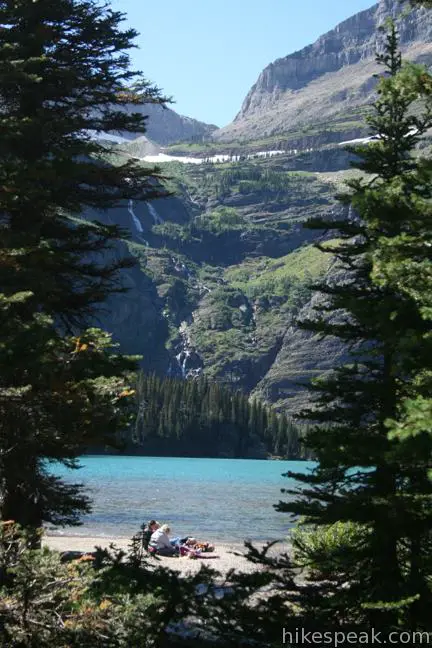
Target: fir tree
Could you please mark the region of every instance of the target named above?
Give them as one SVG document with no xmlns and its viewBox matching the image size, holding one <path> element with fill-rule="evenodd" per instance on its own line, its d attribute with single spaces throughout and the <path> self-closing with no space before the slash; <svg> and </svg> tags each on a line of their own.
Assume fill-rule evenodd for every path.
<svg viewBox="0 0 432 648">
<path fill-rule="evenodd" d="M 80 215 L 84 209 L 106 209 L 126 199 L 144 200 L 158 195 L 154 172 L 132 161 L 114 166 L 106 163 L 107 149 L 92 136 L 110 131 L 145 132 L 145 119 L 140 113 L 127 110 L 129 105 L 160 101 L 158 91 L 129 69 L 127 50 L 133 46 L 134 30 L 120 31 L 122 16 L 93 0 L 19 0 L 0 3 L 1 36 L 0 57 L 2 109 L 0 123 L 0 165 L 2 229 L 2 285 L 6 295 L 17 288 L 33 292 L 25 304 L 29 310 L 40 310 L 58 318 L 66 326 L 83 321 L 108 294 L 119 289 L 118 269 L 130 263 L 124 260 L 89 262 L 88 255 L 106 255 L 107 247 L 122 234 L 118 229 L 91 222 L 68 220 L 70 214 Z"/>
<path fill-rule="evenodd" d="M 67 484 L 48 472 L 48 461 L 60 461 L 70 468 L 77 467 L 76 458 L 84 448 L 114 440 L 117 430 L 127 427 L 135 412 L 130 397 L 133 393 L 128 384 L 135 368 L 135 359 L 114 355 L 109 335 L 95 329 L 84 330 L 79 337 L 63 337 L 54 330 L 52 320 L 39 312 L 31 321 L 23 321 L 21 309 L 27 298 L 26 293 L 0 298 L 0 328 L 2 332 L 0 347 L 0 364 L 2 371 L 0 389 L 0 509 L 2 519 L 15 519 L 28 528 L 38 527 L 44 521 L 59 524 L 78 524 L 80 512 L 88 511 L 89 503 L 79 485 Z"/>
<path fill-rule="evenodd" d="M 45 460 L 56 459 L 74 468 L 76 458 L 89 444 L 102 444 L 126 424 L 123 404 L 131 393 L 128 373 L 136 363 L 113 355 L 107 334 L 88 328 L 97 308 L 114 291 L 123 290 L 117 272 L 131 263 L 107 252 L 123 233 L 119 229 L 81 218 L 83 210 L 103 210 L 129 199 L 146 200 L 159 195 L 158 174 L 133 162 L 112 165 L 107 162 L 107 150 L 94 136 L 107 132 L 145 132 L 145 118 L 132 107 L 161 100 L 159 91 L 130 69 L 128 53 L 137 32 L 120 28 L 123 15 L 94 0 L 9 0 L 0 2 L 0 229 L 0 264 L 2 279 L 0 306 L 0 415 L 0 516 L 13 518 L 32 527 L 44 520 L 76 521 L 76 512 L 87 507 L 87 498 L 47 474 Z"/>
<path fill-rule="evenodd" d="M 420 298 L 406 286 L 420 278 L 417 263 L 430 275 L 431 189 L 429 164 L 412 156 L 419 138 L 432 126 L 431 103 L 431 78 L 423 67 L 402 64 L 395 25 L 391 25 L 384 54 L 377 57 L 386 70 L 379 83 L 379 95 L 368 121 L 377 140 L 354 148 L 359 160 L 356 166 L 369 175 L 349 182 L 350 192 L 341 199 L 354 207 L 352 217 L 342 221 L 315 220 L 309 226 L 330 231 L 334 241 L 324 249 L 337 258 L 332 275 L 318 287 L 323 297 L 312 318 L 300 324 L 307 330 L 337 337 L 351 348 L 351 362 L 320 378 L 314 386 L 316 404 L 303 416 L 313 422 L 305 440 L 320 464 L 312 475 L 289 474 L 304 486 L 290 493 L 296 496 L 292 501 L 279 504 L 279 510 L 303 516 L 307 524 L 320 527 L 338 522 L 353 523 L 361 529 L 344 555 L 346 579 L 321 580 L 314 588 L 302 587 L 298 602 L 308 622 L 322 628 L 339 624 L 358 629 L 377 628 L 385 633 L 398 629 L 430 630 L 432 542 L 432 486 L 429 473 L 432 463 L 432 419 L 426 411 L 418 410 L 417 431 L 413 434 L 402 434 L 399 426 L 407 406 L 406 399 L 420 389 L 425 397 L 432 395 L 426 378 L 431 370 L 432 354 L 430 324 L 423 311 L 431 291 Z M 406 262 L 397 269 L 392 264 L 395 249 Z M 423 100 L 423 110 L 411 110 L 417 101 Z M 329 555 L 322 551 L 321 560 L 328 567 Z M 401 268 L 406 284 L 400 279 Z"/>
</svg>

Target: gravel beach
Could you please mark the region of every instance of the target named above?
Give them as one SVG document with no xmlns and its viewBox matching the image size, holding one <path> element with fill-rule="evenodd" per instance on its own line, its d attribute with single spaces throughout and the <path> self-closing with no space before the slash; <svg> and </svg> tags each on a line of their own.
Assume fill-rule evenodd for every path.
<svg viewBox="0 0 432 648">
<path fill-rule="evenodd" d="M 160 564 L 183 573 L 193 573 L 199 570 L 202 564 L 206 564 L 225 575 L 231 568 L 246 573 L 256 570 L 257 566 L 250 562 L 242 555 L 235 555 L 236 553 L 244 554 L 246 548 L 241 544 L 215 544 L 215 552 L 205 553 L 202 558 L 192 560 L 185 557 L 179 558 L 159 557 Z M 127 549 L 130 539 L 122 538 L 82 537 L 77 536 L 45 536 L 42 543 L 53 550 L 64 552 L 71 551 L 92 552 L 96 546 L 106 548 L 113 542 L 118 548 Z M 279 551 L 286 550 L 286 543 L 279 545 Z"/>
</svg>

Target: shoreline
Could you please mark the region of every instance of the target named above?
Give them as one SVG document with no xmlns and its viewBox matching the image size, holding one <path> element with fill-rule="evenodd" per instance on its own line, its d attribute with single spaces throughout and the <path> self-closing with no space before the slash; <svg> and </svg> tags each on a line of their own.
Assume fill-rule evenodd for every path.
<svg viewBox="0 0 432 648">
<path fill-rule="evenodd" d="M 166 567 L 181 573 L 197 573 L 203 564 L 224 574 L 233 569 L 246 574 L 259 569 L 256 564 L 249 562 L 244 556 L 245 548 L 243 543 L 221 543 L 215 542 L 215 552 L 204 553 L 201 558 L 191 559 L 184 557 L 180 558 L 160 557 L 154 561 L 156 565 Z M 63 535 L 43 535 L 42 544 L 52 550 L 62 552 L 74 551 L 91 553 L 97 546 L 108 549 L 111 543 L 120 549 L 127 550 L 130 543 L 130 538 L 115 537 L 79 536 Z M 278 551 L 274 547 L 273 554 L 281 553 L 287 549 L 288 543 L 284 542 L 280 544 Z M 264 543 L 256 543 L 258 547 Z"/>
<path fill-rule="evenodd" d="M 56 543 L 56 539 L 67 539 L 73 542 L 87 541 L 90 540 L 99 541 L 103 543 L 111 542 L 130 543 L 134 534 L 118 533 L 114 535 L 107 534 L 102 534 L 97 531 L 93 533 L 91 529 L 86 530 L 82 533 L 72 533 L 69 531 L 62 532 L 50 530 L 45 528 L 43 537 L 51 539 Z M 198 532 L 193 536 L 199 540 L 207 540 L 219 546 L 233 546 L 244 549 L 245 542 L 250 542 L 254 545 L 262 546 L 268 542 L 276 542 L 279 544 L 285 544 L 287 536 L 285 538 L 275 538 L 271 539 L 263 538 L 258 538 L 252 539 L 247 537 L 243 538 L 217 537 L 212 534 L 208 538 L 206 533 L 202 534 Z M 182 538 L 182 530 L 177 534 L 170 535 L 178 535 Z M 137 528 L 135 533 L 139 532 L 141 528 Z"/>
<path fill-rule="evenodd" d="M 278 455 L 271 455 L 251 457 L 243 457 L 221 456 L 205 455 L 161 454 L 150 454 L 138 451 L 134 452 L 131 448 L 124 452 L 101 452 L 103 451 L 88 452 L 80 456 L 79 458 L 93 457 L 130 457 L 134 458 L 141 457 L 148 459 L 195 459 L 199 460 L 204 459 L 216 459 L 240 461 L 253 461 L 300 462 L 309 463 L 313 461 L 312 459 L 306 459 L 302 457 L 296 458 L 290 458 Z"/>
</svg>

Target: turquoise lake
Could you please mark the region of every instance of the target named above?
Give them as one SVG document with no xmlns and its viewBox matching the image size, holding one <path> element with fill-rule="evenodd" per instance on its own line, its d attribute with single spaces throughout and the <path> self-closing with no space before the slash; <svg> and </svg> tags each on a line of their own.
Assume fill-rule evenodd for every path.
<svg viewBox="0 0 432 648">
<path fill-rule="evenodd" d="M 108 537 L 132 537 L 143 521 L 153 518 L 171 524 L 171 535 L 190 535 L 209 540 L 231 542 L 238 542 L 247 539 L 258 541 L 283 539 L 292 525 L 289 515 L 274 511 L 273 505 L 289 496 L 281 494 L 281 489 L 296 485 L 281 474 L 291 470 L 305 473 L 315 465 L 309 462 L 226 459 L 114 456 L 86 456 L 81 459 L 82 468 L 76 472 L 57 467 L 54 472 L 73 482 L 82 482 L 93 500 L 93 513 L 83 517 L 83 526 L 48 531 L 57 534 Z"/>
</svg>

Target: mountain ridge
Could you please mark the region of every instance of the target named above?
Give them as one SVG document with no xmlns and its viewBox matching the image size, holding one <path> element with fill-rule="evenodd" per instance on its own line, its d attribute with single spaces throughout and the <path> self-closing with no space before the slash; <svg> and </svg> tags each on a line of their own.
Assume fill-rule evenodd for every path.
<svg viewBox="0 0 432 648">
<path fill-rule="evenodd" d="M 164 108 L 158 105 L 150 104 L 143 107 L 143 113 L 148 116 L 148 126 L 146 136 L 154 142 L 163 146 L 180 141 L 201 141 L 203 137 L 209 136 L 217 129 L 217 125 L 208 124 L 192 118 L 181 115 L 168 107 Z"/>
<path fill-rule="evenodd" d="M 137 112 L 147 117 L 145 137 L 153 145 L 165 146 L 179 142 L 188 141 L 188 142 L 201 141 L 210 138 L 211 134 L 218 128 L 216 125 L 206 123 L 180 114 L 167 106 L 163 106 L 159 104 L 146 103 L 142 105 L 129 105 L 126 110 L 130 112 Z M 119 133 L 119 139 L 126 141 L 133 141 L 143 137 L 143 133 Z"/>
<path fill-rule="evenodd" d="M 212 136 L 216 141 L 249 140 L 275 135 L 316 122 L 358 119 L 358 111 L 372 100 L 375 83 L 374 75 L 378 70 L 374 53 L 381 48 L 383 37 L 379 29 L 388 17 L 397 18 L 402 6 L 393 0 L 382 0 L 377 4 L 347 19 L 306 47 L 270 63 L 261 73 L 244 100 L 241 109 L 232 123 L 214 132 Z M 398 20 L 401 47 L 408 60 L 432 63 L 432 15 L 425 8 L 416 8 Z M 341 128 L 341 141 L 345 138 Z"/>
</svg>

